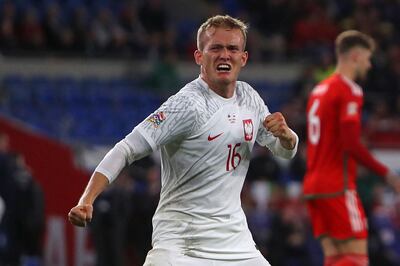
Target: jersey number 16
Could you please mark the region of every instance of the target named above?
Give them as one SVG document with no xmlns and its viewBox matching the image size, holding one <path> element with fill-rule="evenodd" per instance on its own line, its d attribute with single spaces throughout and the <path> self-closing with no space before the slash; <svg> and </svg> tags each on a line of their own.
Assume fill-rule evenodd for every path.
<svg viewBox="0 0 400 266">
<path fill-rule="evenodd" d="M 235 149 L 241 145 L 241 143 L 236 143 L 232 148 L 232 146 L 230 143 L 228 146 L 229 151 L 226 163 L 226 171 L 230 171 L 232 169 L 236 169 L 236 167 L 240 164 L 241 160 L 241 155 Z"/>
</svg>

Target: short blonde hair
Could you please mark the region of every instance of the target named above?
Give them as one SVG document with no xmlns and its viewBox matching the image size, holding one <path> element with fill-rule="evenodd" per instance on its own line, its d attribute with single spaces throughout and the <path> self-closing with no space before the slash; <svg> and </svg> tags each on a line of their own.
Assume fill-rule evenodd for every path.
<svg viewBox="0 0 400 266">
<path fill-rule="evenodd" d="M 248 25 L 247 25 L 242 21 L 238 19 L 232 17 L 228 15 L 217 15 L 212 17 L 211 17 L 199 27 L 197 34 L 197 49 L 201 51 L 204 49 L 204 43 L 202 39 L 203 36 L 206 30 L 213 27 L 216 28 L 239 29 L 243 35 L 244 39 L 244 47 L 245 49 L 247 38 Z"/>
</svg>

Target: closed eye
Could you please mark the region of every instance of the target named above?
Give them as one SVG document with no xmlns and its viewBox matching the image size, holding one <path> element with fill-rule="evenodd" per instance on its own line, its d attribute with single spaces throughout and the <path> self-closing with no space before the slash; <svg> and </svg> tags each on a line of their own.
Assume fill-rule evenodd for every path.
<svg viewBox="0 0 400 266">
<path fill-rule="evenodd" d="M 216 45 L 209 46 L 211 47 L 208 49 L 214 52 L 220 51 L 220 50 L 224 49 L 225 46 L 216 44 Z M 234 45 L 230 45 L 226 46 L 226 48 L 228 51 L 234 52 L 238 52 L 240 50 L 239 47 L 240 46 Z"/>
<path fill-rule="evenodd" d="M 224 46 L 220 45 L 214 45 L 210 47 L 210 50 L 213 51 L 218 51 L 222 49 L 223 49 Z"/>
<path fill-rule="evenodd" d="M 229 50 L 235 52 L 239 51 L 239 47 L 235 45 L 230 45 L 226 48 Z"/>
</svg>

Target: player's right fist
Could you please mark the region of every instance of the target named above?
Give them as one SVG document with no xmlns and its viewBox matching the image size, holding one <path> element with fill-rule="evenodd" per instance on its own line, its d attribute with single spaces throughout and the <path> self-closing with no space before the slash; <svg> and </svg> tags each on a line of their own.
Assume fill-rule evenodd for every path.
<svg viewBox="0 0 400 266">
<path fill-rule="evenodd" d="M 86 227 L 87 223 L 91 221 L 93 212 L 93 206 L 89 204 L 81 204 L 83 205 L 78 205 L 72 208 L 68 214 L 68 218 L 70 222 L 74 225 L 82 227 Z"/>
</svg>

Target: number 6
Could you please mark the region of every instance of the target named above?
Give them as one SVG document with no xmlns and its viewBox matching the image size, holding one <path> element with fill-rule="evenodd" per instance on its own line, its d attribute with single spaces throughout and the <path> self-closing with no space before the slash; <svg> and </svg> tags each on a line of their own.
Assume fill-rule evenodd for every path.
<svg viewBox="0 0 400 266">
<path fill-rule="evenodd" d="M 308 114 L 308 136 L 310 143 L 315 145 L 319 142 L 320 136 L 320 119 L 316 114 L 317 110 L 319 106 L 319 100 L 315 100 L 312 105 Z"/>
</svg>

